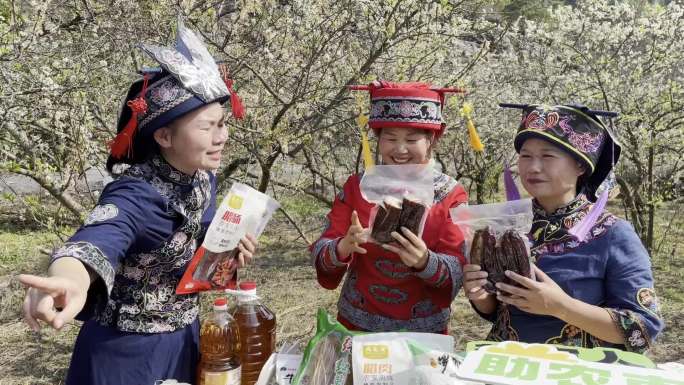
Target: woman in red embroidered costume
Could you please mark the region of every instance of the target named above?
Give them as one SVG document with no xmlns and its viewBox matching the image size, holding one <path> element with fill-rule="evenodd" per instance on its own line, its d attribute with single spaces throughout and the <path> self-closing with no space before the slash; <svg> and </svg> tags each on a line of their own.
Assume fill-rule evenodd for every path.
<svg viewBox="0 0 684 385">
<path fill-rule="evenodd" d="M 356 174 L 349 177 L 327 216 L 328 226 L 321 236 L 311 247 L 318 282 L 325 288 L 335 290 L 346 276 L 338 304 L 338 320 L 350 329 L 369 331 L 412 331 L 446 333 L 450 314 L 450 304 L 461 287 L 462 265 L 465 261 L 462 252 L 463 236 L 449 218 L 449 209 L 467 201 L 467 193 L 455 179 L 434 170 L 434 202 L 429 212 L 421 239 L 404 227 L 401 233 L 391 233 L 396 242 L 382 245 L 367 242 L 370 211 L 373 205 L 362 197 L 360 188 L 361 175 Z M 441 113 L 445 92 L 459 92 L 454 89 L 439 89 L 424 83 L 396 83 L 377 81 L 367 86 L 353 87 L 370 91 L 371 100 L 370 125 L 378 139 L 378 157 L 384 165 L 429 164 L 435 146 L 445 129 Z"/>
</svg>

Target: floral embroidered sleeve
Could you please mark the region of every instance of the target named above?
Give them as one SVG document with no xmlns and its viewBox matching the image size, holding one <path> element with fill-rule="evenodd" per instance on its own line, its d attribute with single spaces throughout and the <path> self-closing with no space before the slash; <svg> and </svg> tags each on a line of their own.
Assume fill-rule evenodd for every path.
<svg viewBox="0 0 684 385">
<path fill-rule="evenodd" d="M 65 257 L 72 257 L 78 259 L 88 267 L 90 271 L 98 277 L 93 283 L 89 291 L 87 307 L 93 303 L 102 303 L 102 299 L 108 297 L 112 290 L 116 270 L 120 262 L 125 256 L 128 250 L 143 227 L 146 210 L 139 200 L 140 194 L 139 183 L 126 178 L 111 182 L 104 190 L 96 207 L 90 212 L 83 225 L 65 244 L 54 252 L 51 259 L 52 261 Z"/>
<path fill-rule="evenodd" d="M 426 284 L 432 287 L 451 291 L 451 299 L 455 298 L 462 283 L 462 267 L 465 263 L 465 258 L 462 250 L 464 243 L 462 234 L 456 225 L 451 221 L 449 213 L 449 208 L 458 206 L 463 203 L 467 202 L 467 194 L 460 184 L 456 184 L 446 197 L 441 201 L 435 204 L 443 206 L 445 213 L 444 222 L 441 227 L 439 240 L 433 251 L 429 249 L 428 256 L 428 262 L 424 269 L 414 272 L 416 276 L 424 280 Z"/>
<path fill-rule="evenodd" d="M 654 289 L 654 284 L 650 261 L 647 252 L 631 226 L 627 222 L 619 221 L 612 230 L 611 248 L 607 267 L 605 287 L 606 291 L 606 302 L 604 306 L 611 315 L 617 327 L 624 334 L 624 345 L 627 350 L 640 353 L 649 349 L 651 344 L 664 327 L 664 323 L 660 315 Z"/>
<path fill-rule="evenodd" d="M 337 245 L 340 239 L 344 237 L 351 223 L 351 216 L 353 209 L 352 205 L 348 200 L 354 183 L 358 183 L 357 176 L 353 175 L 347 181 L 344 186 L 342 191 L 336 197 L 331 210 L 328 214 L 326 220 L 326 228 L 319 239 L 310 246 L 310 250 L 312 255 L 313 263 L 317 273 L 317 278 L 322 287 L 329 289 L 335 289 L 341 281 L 354 255 L 343 258 L 337 255 Z"/>
<path fill-rule="evenodd" d="M 209 179 L 211 186 L 211 195 L 209 205 L 206 210 L 205 210 L 201 220 L 202 229 L 200 235 L 197 239 L 197 246 L 201 245 L 204 239 L 207 230 L 216 212 L 218 202 L 216 202 L 217 190 L 217 183 L 216 178 L 212 172 L 208 172 Z"/>
</svg>

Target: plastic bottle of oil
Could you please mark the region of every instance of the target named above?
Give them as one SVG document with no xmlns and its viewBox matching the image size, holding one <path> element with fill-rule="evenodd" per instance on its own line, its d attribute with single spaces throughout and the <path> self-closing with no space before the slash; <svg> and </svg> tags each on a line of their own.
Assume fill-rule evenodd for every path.
<svg viewBox="0 0 684 385">
<path fill-rule="evenodd" d="M 233 310 L 232 315 L 236 319 L 241 339 L 240 360 L 242 364 L 242 385 L 254 385 L 264 364 L 275 350 L 276 338 L 276 317 L 272 311 L 262 304 L 256 292 L 256 283 L 252 281 L 244 281 L 239 284 L 239 289 L 237 296 L 237 305 Z"/>
<path fill-rule="evenodd" d="M 200 331 L 200 351 L 201 355 L 198 367 L 198 385 L 240 385 L 241 377 L 241 368 L 239 359 L 240 341 L 238 325 L 227 309 L 227 299 L 219 298 L 214 301 L 213 311 L 202 324 Z"/>
</svg>

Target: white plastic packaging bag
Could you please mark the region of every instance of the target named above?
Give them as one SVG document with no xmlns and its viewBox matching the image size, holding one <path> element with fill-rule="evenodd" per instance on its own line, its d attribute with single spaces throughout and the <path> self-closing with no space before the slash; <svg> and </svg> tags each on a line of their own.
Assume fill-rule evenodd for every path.
<svg viewBox="0 0 684 385">
<path fill-rule="evenodd" d="M 195 253 L 176 290 L 176 294 L 187 294 L 200 291 L 233 288 L 236 282 L 238 243 L 248 233 L 259 237 L 274 213 L 280 206 L 278 202 L 266 195 L 242 183 L 234 183 L 229 192 L 219 206 L 206 233 L 203 243 Z"/>
<path fill-rule="evenodd" d="M 354 385 L 370 385 L 379 383 L 389 385 L 450 385 L 469 384 L 455 377 L 461 358 L 454 354 L 453 350 L 454 340 L 450 336 L 426 333 L 376 333 L 354 336 L 352 345 Z"/>
<path fill-rule="evenodd" d="M 219 207 L 208 229 L 202 245 L 207 250 L 215 253 L 219 253 L 235 249 L 240 241 L 248 232 L 258 237 L 262 233 L 273 214 L 281 205 L 269 196 L 247 185 L 240 183 L 234 183 Z"/>
<path fill-rule="evenodd" d="M 425 345 L 432 349 L 447 351 L 453 351 L 454 340 L 451 336 L 427 333 L 407 333 L 394 332 L 390 333 L 376 333 L 354 336 L 352 340 L 352 369 L 354 385 L 371 385 L 377 383 L 385 383 L 389 385 L 409 385 L 407 375 L 414 368 L 413 357 L 407 341 L 419 339 Z"/>
</svg>

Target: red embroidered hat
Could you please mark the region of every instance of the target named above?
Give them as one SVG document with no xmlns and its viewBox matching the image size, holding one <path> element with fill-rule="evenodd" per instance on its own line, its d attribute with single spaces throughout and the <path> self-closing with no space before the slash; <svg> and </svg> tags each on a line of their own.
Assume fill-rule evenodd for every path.
<svg viewBox="0 0 684 385">
<path fill-rule="evenodd" d="M 437 139 L 443 134 L 446 128 L 442 115 L 445 93 L 466 93 L 461 88 L 439 88 L 423 82 L 413 82 L 397 83 L 380 80 L 376 80 L 368 85 L 355 85 L 348 87 L 352 90 L 369 90 L 371 101 L 371 109 L 368 123 L 377 135 L 382 128 L 393 128 L 402 127 L 433 131 Z"/>
</svg>

